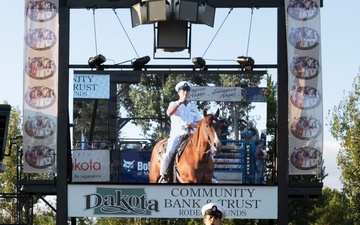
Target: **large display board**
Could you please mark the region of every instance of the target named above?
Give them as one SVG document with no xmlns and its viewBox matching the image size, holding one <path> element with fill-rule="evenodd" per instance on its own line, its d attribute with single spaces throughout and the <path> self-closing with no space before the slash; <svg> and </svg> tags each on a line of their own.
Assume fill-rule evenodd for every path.
<svg viewBox="0 0 360 225">
<path fill-rule="evenodd" d="M 148 184 L 151 154 L 156 141 L 144 144 L 142 139 L 125 141 L 121 136 L 121 124 L 117 123 L 115 136 L 116 142 L 111 143 L 110 139 L 111 132 L 109 127 L 112 126 L 110 119 L 114 115 L 110 108 L 116 108 L 118 115 L 121 108 L 112 96 L 117 96 L 117 90 L 110 95 L 111 75 L 105 73 L 99 74 L 95 73 L 84 73 L 80 71 L 74 73 L 73 82 L 73 117 L 74 121 L 72 159 L 73 163 L 72 170 L 72 183 L 100 183 L 135 184 Z M 249 112 L 250 104 L 257 102 L 266 105 L 266 88 L 251 88 L 247 89 L 239 87 L 221 87 L 212 85 L 206 86 L 197 85 L 192 87 L 190 95 L 190 100 L 195 103 L 208 102 L 215 102 L 209 107 L 218 108 L 223 104 L 225 112 L 228 105 L 240 111 L 235 113 L 238 117 L 243 116 L 244 124 L 239 131 L 239 138 L 230 137 L 230 130 L 236 129 L 231 126 L 222 131 L 222 147 L 218 153 L 212 156 L 214 164 L 214 184 L 265 184 L 266 167 L 264 162 L 260 172 L 256 165 L 255 151 L 260 140 L 266 140 L 266 132 L 261 135 L 257 127 L 250 127 L 246 120 L 250 117 Z M 254 106 L 256 117 L 252 117 L 252 122 L 262 124 L 262 128 L 266 128 L 266 106 L 259 109 Z M 143 93 L 145 88 L 135 83 L 132 88 Z M 266 145 L 261 152 L 266 157 Z M 233 75 L 237 79 L 241 79 L 240 75 Z M 234 114 L 228 111 L 228 115 Z M 255 180 L 255 176 L 260 177 Z"/>
</svg>

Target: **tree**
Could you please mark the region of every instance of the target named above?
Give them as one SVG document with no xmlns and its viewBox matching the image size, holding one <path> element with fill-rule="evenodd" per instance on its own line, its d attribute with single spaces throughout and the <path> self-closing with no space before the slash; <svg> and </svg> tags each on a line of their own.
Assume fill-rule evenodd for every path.
<svg viewBox="0 0 360 225">
<path fill-rule="evenodd" d="M 42 207 L 36 207 L 34 211 L 35 217 L 33 223 L 34 224 L 46 224 L 50 225 L 54 224 L 55 225 L 56 223 L 56 213 L 50 209 L 48 210 L 46 210 Z"/>
<path fill-rule="evenodd" d="M 349 207 L 349 201 L 345 194 L 335 189 L 333 190 L 327 187 L 324 187 L 322 196 L 315 198 L 303 198 L 291 199 L 289 202 L 289 224 L 295 225 L 318 224 L 316 225 L 339 224 L 348 225 L 352 224 L 356 224 L 353 219 L 350 218 Z"/>
<path fill-rule="evenodd" d="M 105 140 L 107 143 L 108 137 L 108 116 L 109 100 L 101 99 L 74 99 L 74 125 L 73 138 L 75 146 L 78 147 L 81 145 L 86 145 L 94 141 L 95 142 L 99 143 Z M 86 140 L 89 142 L 89 143 L 79 143 Z M 89 148 L 92 146 L 86 146 L 83 148 Z"/>
<path fill-rule="evenodd" d="M 272 181 L 276 172 L 276 167 L 275 169 L 277 159 L 276 158 L 276 129 L 275 129 L 277 121 L 277 98 L 276 94 L 277 89 L 277 85 L 272 79 L 271 75 L 269 73 L 267 76 L 267 128 L 266 132 L 267 138 L 267 146 L 269 155 L 268 160 L 268 166 L 267 166 L 270 173 L 268 173 L 268 180 Z"/>
<path fill-rule="evenodd" d="M 350 200 L 350 214 L 353 220 L 358 221 L 353 224 L 360 224 L 360 150 L 360 106 L 359 108 L 360 103 L 359 99 L 360 95 L 360 72 L 355 79 L 352 85 L 353 89 L 347 93 L 346 97 L 344 92 L 343 98 L 338 105 L 333 108 L 333 110 L 328 112 L 330 119 L 329 123 L 332 136 L 338 141 L 340 141 L 341 148 L 338 154 L 337 161 L 338 159 L 338 165 L 341 166 L 343 190 Z"/>
<path fill-rule="evenodd" d="M 351 225 L 355 223 L 349 216 L 349 200 L 344 193 L 337 190 L 336 189 L 332 190 L 326 186 L 323 190 L 323 195 L 317 200 L 321 203 L 317 205 L 316 212 L 319 216 L 317 220 L 317 224 L 320 225 L 334 224 Z"/>
<path fill-rule="evenodd" d="M 16 178 L 17 170 L 17 158 L 16 160 L 17 152 L 12 149 L 10 156 L 6 156 L 3 161 L 6 166 L 6 172 L 0 174 L 0 193 L 15 194 L 17 189 L 17 176 Z M 15 223 L 17 219 L 16 209 L 16 199 L 14 194 L 14 197 L 6 199 L 0 199 L 0 223 Z M 8 140 L 17 136 L 21 134 L 21 128 L 20 109 L 12 107 L 10 115 L 9 123 L 8 128 Z M 9 146 L 6 146 L 6 152 L 10 152 Z M 9 141 L 6 142 L 9 143 Z"/>
<path fill-rule="evenodd" d="M 29 200 L 30 204 L 36 204 L 40 198 L 33 196 L 22 196 L 26 198 L 18 198 L 18 178 L 22 177 L 20 169 L 21 169 L 21 164 L 18 168 L 17 156 L 21 160 L 22 154 L 22 138 L 16 138 L 16 145 L 11 147 L 11 145 L 6 146 L 6 152 L 10 154 L 4 158 L 4 163 L 6 166 L 6 172 L 0 174 L 0 192 L 9 198 L 0 199 L 0 224 L 6 223 L 9 224 L 22 223 L 26 222 L 31 223 L 32 219 L 30 218 L 31 214 L 27 206 L 32 207 L 32 205 L 24 205 L 20 210 L 17 201 L 19 200 L 21 204 L 25 200 Z M 8 127 L 8 131 L 7 144 L 16 137 L 20 137 L 22 128 L 21 125 L 21 112 L 18 107 L 12 107 Z M 55 217 L 53 212 L 45 212 L 41 210 L 34 211 L 35 220 L 43 221 L 39 223 L 34 224 L 49 224 Z M 47 179 L 53 176 L 49 174 L 37 174 L 30 177 L 34 179 Z"/>
</svg>

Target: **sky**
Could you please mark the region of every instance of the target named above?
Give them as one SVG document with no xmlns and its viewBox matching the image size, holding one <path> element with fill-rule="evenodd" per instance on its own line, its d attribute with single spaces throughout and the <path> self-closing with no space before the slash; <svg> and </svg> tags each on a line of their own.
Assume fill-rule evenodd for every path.
<svg viewBox="0 0 360 225">
<path fill-rule="evenodd" d="M 324 6 L 321 10 L 321 58 L 323 87 L 324 147 L 323 155 L 326 172 L 330 175 L 324 179 L 324 186 L 338 189 L 342 187 L 340 180 L 340 171 L 337 165 L 336 158 L 340 147 L 338 142 L 331 136 L 327 123 L 328 111 L 338 104 L 346 92 L 351 90 L 353 81 L 359 71 L 360 61 L 357 55 L 360 50 L 358 42 L 360 30 L 350 24 L 360 21 L 358 10 L 360 2 L 356 0 L 348 0 L 342 8 L 336 1 L 324 0 Z M 217 9 L 213 28 L 205 25 L 192 25 L 192 42 L 191 57 L 201 56 L 210 64 L 235 64 L 236 57 L 243 55 L 249 55 L 255 60 L 255 64 L 276 64 L 276 16 L 276 9 L 247 9 Z M 190 59 L 172 60 L 165 60 L 155 59 L 153 48 L 153 25 L 143 25 L 133 28 L 131 26 L 130 13 L 128 9 L 116 9 L 117 17 L 112 9 L 101 9 L 95 10 L 95 27 L 94 22 L 93 9 L 71 10 L 70 51 L 70 64 L 86 64 L 89 57 L 102 54 L 108 59 L 106 64 L 120 63 L 135 58 L 148 55 L 152 58 L 149 64 L 191 64 Z M 0 57 L 3 67 L 1 71 L 0 94 L 1 103 L 6 101 L 14 107 L 23 108 L 24 42 L 24 0 L 19 0 L 7 1 L 6 8 L 0 15 L 2 26 L 0 34 L 1 52 Z M 268 70 L 271 75 L 276 78 L 276 71 Z"/>
</svg>

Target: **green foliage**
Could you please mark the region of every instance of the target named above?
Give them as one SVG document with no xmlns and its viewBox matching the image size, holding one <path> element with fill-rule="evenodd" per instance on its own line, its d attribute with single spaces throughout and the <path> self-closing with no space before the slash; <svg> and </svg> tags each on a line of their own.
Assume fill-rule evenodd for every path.
<svg viewBox="0 0 360 225">
<path fill-rule="evenodd" d="M 360 95 L 360 74 L 358 74 L 353 83 L 353 89 L 346 94 L 338 105 L 334 107 L 332 112 L 328 112 L 330 119 L 329 124 L 331 133 L 336 140 L 340 141 L 341 148 L 339 152 L 337 160 L 342 172 L 342 182 L 345 194 L 347 195 L 350 201 L 350 214 L 354 221 L 360 221 L 360 150 L 360 106 L 359 108 L 360 103 L 359 99 Z M 360 222 L 356 222 L 355 224 L 360 224 Z"/>
<path fill-rule="evenodd" d="M 271 75 L 269 73 L 267 76 L 267 123 L 270 125 L 276 125 L 277 115 L 277 95 L 276 97 L 277 89 L 277 85 L 272 79 Z M 274 126 L 268 129 L 267 130 L 267 135 L 271 135 L 273 137 L 275 136 L 276 128 L 275 130 Z"/>
<path fill-rule="evenodd" d="M 6 147 L 6 152 L 11 152 L 11 156 L 5 156 L 4 159 L 4 163 L 6 166 L 6 172 L 0 174 L 0 178 L 3 182 L 0 183 L 0 192 L 14 193 L 16 190 L 16 165 L 16 153 L 16 149 L 12 149 L 10 150 L 8 144 Z M 12 107 L 9 121 L 8 132 L 8 140 L 17 136 L 21 134 L 20 127 L 21 122 L 19 109 Z M 9 141 L 5 142 L 9 144 Z"/>
<path fill-rule="evenodd" d="M 74 125 L 73 140 L 76 142 L 81 142 L 81 135 L 83 134 L 89 142 L 93 141 L 100 142 L 104 140 L 108 140 L 108 134 L 109 104 L 109 100 L 101 99 L 74 99 Z M 93 133 L 90 132 L 90 130 L 93 126 Z M 80 143 L 75 143 L 75 145 L 80 145 Z"/>
<path fill-rule="evenodd" d="M 272 79 L 271 75 L 269 73 L 267 76 L 267 122 L 268 126 L 266 132 L 269 139 L 267 143 L 268 153 L 269 154 L 268 159 L 268 169 L 272 172 L 268 174 L 268 178 L 266 179 L 271 181 L 275 172 L 275 167 L 277 158 L 276 157 L 276 139 L 275 139 L 277 119 L 277 97 L 276 99 L 277 86 Z"/>
<path fill-rule="evenodd" d="M 40 224 L 55 225 L 56 223 L 56 213 L 50 209 L 46 210 L 42 207 L 43 208 L 36 208 L 35 212 L 34 213 L 35 216 L 34 217 L 33 224 Z"/>
<path fill-rule="evenodd" d="M 288 211 L 289 219 L 289 223 L 293 225 L 307 225 L 314 224 L 317 218 L 315 213 L 316 199 L 304 198 L 297 198 L 295 199 L 289 199 L 289 207 Z"/>
<path fill-rule="evenodd" d="M 22 138 L 16 139 L 15 144 L 10 149 L 10 145 L 6 145 L 6 152 L 11 154 L 9 156 L 5 156 L 3 163 L 6 165 L 6 172 L 0 174 L 0 193 L 6 194 L 10 198 L 0 198 L 0 223 L 31 222 L 30 213 L 29 209 L 26 204 L 22 207 L 18 215 L 17 212 L 18 208 L 16 203 L 17 186 L 18 178 L 23 178 L 24 175 L 16 170 L 20 167 L 17 167 L 17 161 L 21 162 L 22 154 Z M 10 143 L 10 140 L 16 137 L 21 135 L 21 113 L 18 107 L 12 107 L 10 117 L 8 128 L 8 138 L 7 143 Z M 53 174 L 35 174 L 37 175 L 27 176 L 28 179 L 47 179 L 52 178 Z M 38 198 L 33 196 L 25 196 L 23 199 L 35 204 L 38 200 Z M 43 219 L 47 219 L 44 215 L 40 215 Z M 52 224 L 51 223 L 44 223 L 37 223 L 40 224 Z M 36 213 L 35 216 L 36 219 Z"/>
<path fill-rule="evenodd" d="M 290 199 L 289 204 L 289 224 L 296 225 L 301 225 L 314 224 L 318 225 L 339 224 L 348 225 L 352 224 L 356 224 L 353 219 L 350 218 L 349 207 L 349 199 L 345 195 L 345 194 L 335 189 L 333 190 L 327 187 L 324 187 L 322 196 L 315 198 L 306 198 Z"/>
<path fill-rule="evenodd" d="M 336 189 L 332 190 L 329 188 L 324 188 L 323 194 L 319 199 L 320 204 L 317 205 L 316 211 L 320 215 L 317 221 L 317 225 L 337 224 L 348 225 L 357 224 L 349 217 L 349 200 L 344 193 L 337 190 Z"/>
<path fill-rule="evenodd" d="M 5 156 L 3 162 L 6 166 L 6 172 L 0 174 L 0 193 L 15 194 L 16 192 L 16 185 L 17 181 L 16 172 L 16 161 L 17 151 L 15 148 L 10 150 L 8 144 L 6 147 L 6 152 L 11 152 L 10 156 Z M 16 220 L 16 198 L 8 198 L 6 199 L 0 199 L 0 223 L 14 223 Z M 17 136 L 21 134 L 20 126 L 21 122 L 20 115 L 20 109 L 12 107 L 10 115 L 9 123 L 8 128 L 8 140 Z M 5 142 L 9 144 L 9 141 Z"/>
</svg>

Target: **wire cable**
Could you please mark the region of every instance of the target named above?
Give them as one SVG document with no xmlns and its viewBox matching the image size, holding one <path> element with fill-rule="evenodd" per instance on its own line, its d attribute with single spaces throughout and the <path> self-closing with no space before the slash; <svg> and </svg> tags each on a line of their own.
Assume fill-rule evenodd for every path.
<svg viewBox="0 0 360 225">
<path fill-rule="evenodd" d="M 139 57 L 139 56 L 132 42 L 125 29 L 115 9 L 113 9 L 114 12 L 117 18 L 125 33 L 133 49 L 137 56 L 138 59 Z"/>
<path fill-rule="evenodd" d="M 207 48 L 203 54 L 202 57 L 203 58 L 206 53 L 214 40 L 217 35 L 225 22 L 232 11 L 234 9 L 232 8 L 231 7 L 227 15 L 217 31 L 213 38 L 209 44 Z"/>
<path fill-rule="evenodd" d="M 94 30 L 95 44 L 96 55 L 98 55 L 97 44 L 96 26 L 95 13 L 95 8 L 93 8 L 93 22 Z"/>
<path fill-rule="evenodd" d="M 248 56 L 249 47 L 250 39 L 251 30 L 252 26 L 253 12 L 254 8 L 251 8 L 251 12 L 250 23 L 248 37 L 247 47 L 246 56 Z"/>
<path fill-rule="evenodd" d="M 232 59 L 213 59 L 203 58 L 207 61 L 230 61 L 228 62 L 232 61 L 230 62 L 235 61 L 236 63 L 236 60 Z"/>
</svg>

